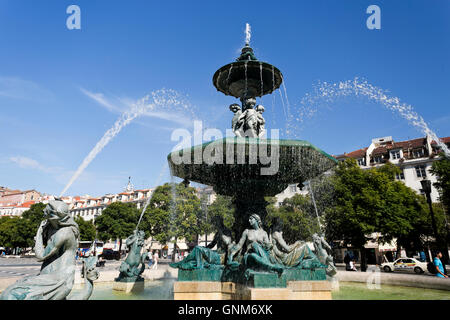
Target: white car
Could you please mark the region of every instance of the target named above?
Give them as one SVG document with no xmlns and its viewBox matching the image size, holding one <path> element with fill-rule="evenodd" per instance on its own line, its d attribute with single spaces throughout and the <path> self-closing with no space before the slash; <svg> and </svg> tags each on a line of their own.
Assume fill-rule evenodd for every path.
<svg viewBox="0 0 450 320">
<path fill-rule="evenodd" d="M 398 259 L 393 262 L 389 262 L 381 264 L 380 268 L 384 270 L 385 272 L 400 271 L 413 271 L 418 274 L 424 273 L 427 269 L 427 263 L 425 262 L 421 262 L 416 259 L 412 258 L 402 258 Z"/>
</svg>

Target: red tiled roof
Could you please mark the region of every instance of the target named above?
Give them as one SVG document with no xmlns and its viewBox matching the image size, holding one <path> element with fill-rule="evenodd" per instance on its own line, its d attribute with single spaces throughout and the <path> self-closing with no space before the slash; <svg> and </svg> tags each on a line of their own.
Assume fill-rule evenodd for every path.
<svg viewBox="0 0 450 320">
<path fill-rule="evenodd" d="M 362 149 L 361 149 L 344 154 L 346 156 L 352 158 L 360 158 L 365 156 L 368 148 L 367 147 Z"/>
<path fill-rule="evenodd" d="M 372 152 L 372 155 L 377 155 L 384 154 L 386 153 L 388 149 L 384 146 L 383 146 L 375 148 Z"/>
<path fill-rule="evenodd" d="M 376 148 L 372 151 L 372 155 L 378 155 L 387 153 L 390 150 L 402 148 L 403 150 L 420 148 L 425 146 L 427 142 L 425 138 L 419 138 L 410 140 L 395 142 L 394 140 L 392 143 L 386 144 Z M 365 149 L 361 149 L 340 155 L 335 156 L 336 159 L 345 158 L 351 157 L 356 159 L 364 156 L 368 148 L 363 148 Z M 444 137 L 439 139 L 445 143 L 450 143 L 450 137 Z M 433 146 L 437 143 L 433 140 L 431 143 Z"/>
<path fill-rule="evenodd" d="M 445 144 L 450 143 L 450 137 L 444 137 L 439 139 L 442 141 L 440 142 L 447 143 Z M 432 145 L 437 144 L 435 140 L 434 139 L 431 143 Z"/>
<path fill-rule="evenodd" d="M 405 140 L 407 141 L 394 142 L 394 144 L 393 148 L 403 148 L 401 149 L 416 148 L 421 147 L 426 145 L 426 138 L 417 138 L 419 139 Z"/>
<path fill-rule="evenodd" d="M 30 208 L 32 204 L 35 204 L 35 201 L 27 201 L 29 202 L 24 202 L 24 203 L 18 206 L 19 207 L 26 208 Z"/>
</svg>

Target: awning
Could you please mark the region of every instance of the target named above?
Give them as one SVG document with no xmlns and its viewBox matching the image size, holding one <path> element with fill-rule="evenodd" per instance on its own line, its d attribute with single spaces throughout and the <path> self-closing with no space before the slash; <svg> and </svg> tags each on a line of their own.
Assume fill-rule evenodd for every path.
<svg viewBox="0 0 450 320">
<path fill-rule="evenodd" d="M 381 244 L 379 246 L 379 250 L 380 252 L 387 251 L 396 251 L 397 249 L 396 243 L 393 241 L 389 243 Z"/>
<path fill-rule="evenodd" d="M 379 247 L 379 244 L 376 242 L 369 241 L 369 242 L 364 245 L 364 248 L 368 249 L 377 248 Z"/>
<path fill-rule="evenodd" d="M 180 250 L 187 250 L 188 248 L 187 244 L 184 242 L 179 242 L 176 244 L 176 248 Z M 159 249 L 166 250 L 173 250 L 173 243 L 168 244 L 170 245 L 167 244 L 163 247 Z"/>
<path fill-rule="evenodd" d="M 153 250 L 160 250 L 162 249 L 162 245 L 160 243 L 156 242 L 154 242 L 153 244 L 152 242 L 150 249 Z"/>
</svg>

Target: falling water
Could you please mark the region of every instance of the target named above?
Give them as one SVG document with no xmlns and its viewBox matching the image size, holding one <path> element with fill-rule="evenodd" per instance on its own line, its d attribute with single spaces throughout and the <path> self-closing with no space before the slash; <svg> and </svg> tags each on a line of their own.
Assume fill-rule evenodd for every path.
<svg viewBox="0 0 450 320">
<path fill-rule="evenodd" d="M 231 73 L 233 66 L 233 64 L 231 64 L 228 74 L 227 78 L 226 83 L 229 84 L 229 81 Z"/>
<path fill-rule="evenodd" d="M 352 80 L 343 81 L 331 84 L 319 81 L 318 85 L 314 87 L 314 92 L 308 94 L 301 100 L 302 110 L 310 110 L 308 115 L 313 115 L 315 111 L 313 107 L 322 101 L 329 103 L 333 102 L 337 98 L 351 96 L 363 96 L 371 100 L 381 104 L 390 110 L 398 113 L 411 124 L 421 131 L 425 135 L 429 136 L 440 146 L 447 156 L 450 156 L 450 150 L 428 126 L 424 119 L 415 111 L 411 105 L 401 102 L 399 98 L 387 95 L 386 90 L 372 85 L 365 80 L 361 80 L 357 77 Z"/>
<path fill-rule="evenodd" d="M 262 64 L 261 62 L 259 63 L 260 69 L 260 73 L 261 89 L 261 98 L 263 95 L 263 91 L 264 93 L 263 88 L 263 83 L 262 68 Z"/>
<path fill-rule="evenodd" d="M 320 222 L 319 215 L 316 203 L 314 196 L 313 190 L 312 188 L 311 181 L 308 181 L 307 185 L 308 185 L 310 191 L 311 197 L 315 211 L 318 224 L 319 228 L 319 231 L 321 231 L 321 226 Z"/>
<path fill-rule="evenodd" d="M 180 100 L 180 95 L 173 90 L 162 89 L 151 93 L 138 101 L 132 105 L 130 109 L 124 112 L 114 124 L 112 128 L 108 129 L 83 161 L 60 194 L 61 197 L 91 162 L 103 149 L 125 126 L 138 117 L 150 111 L 155 111 L 155 108 L 160 107 L 164 108 L 177 106 L 186 109 L 188 108 L 186 104 Z"/>
<path fill-rule="evenodd" d="M 272 64 L 272 90 L 271 95 L 275 90 L 275 78 L 274 71 L 274 67 Z M 274 107 L 275 101 L 275 95 L 272 95 L 272 111 L 275 116 L 275 111 Z M 274 126 L 275 124 L 275 117 L 274 119 Z"/>
<path fill-rule="evenodd" d="M 142 211 L 140 215 L 139 220 L 136 227 L 136 230 L 138 230 L 139 225 L 146 210 L 153 196 L 154 192 L 152 192 L 152 193 L 147 199 L 145 203 Z M 166 162 L 161 171 L 154 185 L 155 187 L 159 185 L 162 179 L 163 175 L 168 167 L 168 163 Z"/>
<path fill-rule="evenodd" d="M 246 23 L 246 31 L 245 29 L 246 38 L 245 43 L 249 45 L 250 44 L 251 36 L 251 28 L 249 24 L 250 23 Z"/>
<path fill-rule="evenodd" d="M 247 96 L 248 86 L 247 79 L 248 81 L 247 76 L 247 63 L 249 62 L 245 61 L 245 96 Z"/>
<path fill-rule="evenodd" d="M 177 197 L 175 179 L 174 180 L 174 176 L 171 171 L 170 173 L 170 182 L 172 198 L 172 201 L 170 205 L 170 233 L 173 233 L 174 225 L 176 215 Z M 174 246 L 174 250 L 172 254 L 175 254 L 175 244 Z"/>
<path fill-rule="evenodd" d="M 284 100 L 282 96 L 281 90 L 278 90 L 282 104 L 283 111 L 286 118 L 287 118 L 286 108 L 284 102 Z"/>
</svg>

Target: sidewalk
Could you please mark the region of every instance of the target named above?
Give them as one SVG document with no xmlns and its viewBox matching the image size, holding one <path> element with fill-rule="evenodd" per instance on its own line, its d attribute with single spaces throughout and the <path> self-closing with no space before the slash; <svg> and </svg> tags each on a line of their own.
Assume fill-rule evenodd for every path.
<svg viewBox="0 0 450 320">
<path fill-rule="evenodd" d="M 381 271 L 368 270 L 367 272 L 362 272 L 342 271 L 338 270 L 336 277 L 341 282 L 357 282 L 368 283 L 375 283 L 376 280 L 381 285 L 393 285 L 410 287 L 434 289 L 446 290 L 450 291 L 450 278 L 439 278 L 428 273 L 429 274 L 416 275 L 418 274 L 396 273 L 394 272 L 388 273 Z"/>
</svg>

